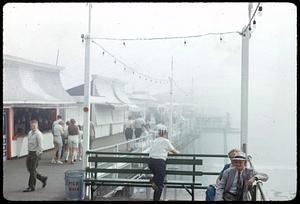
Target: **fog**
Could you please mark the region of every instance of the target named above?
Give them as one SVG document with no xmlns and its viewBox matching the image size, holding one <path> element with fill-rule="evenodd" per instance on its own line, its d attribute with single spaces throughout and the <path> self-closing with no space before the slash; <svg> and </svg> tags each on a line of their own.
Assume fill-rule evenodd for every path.
<svg viewBox="0 0 300 204">
<path fill-rule="evenodd" d="M 249 149 L 256 157 L 259 164 L 286 165 L 296 169 L 296 23 L 296 6 L 290 3 L 262 3 L 263 8 L 262 16 L 256 18 L 257 26 L 253 28 L 250 40 L 249 63 L 249 125 L 248 130 Z M 176 39 L 168 40 L 114 41 L 93 39 L 115 56 L 137 71 L 156 78 L 167 80 L 170 74 L 172 56 L 173 60 L 175 87 L 175 95 L 183 92 L 190 97 L 192 93 L 199 110 L 205 113 L 226 115 L 226 111 L 231 114 L 233 127 L 240 128 L 241 56 L 241 36 L 236 33 L 222 35 L 210 35 L 197 38 Z M 67 89 L 83 83 L 84 71 L 84 44 L 81 40 L 80 36 L 87 33 L 88 26 L 88 6 L 84 3 L 8 3 L 3 8 L 3 48 L 4 54 L 8 54 L 45 63 L 56 64 L 57 50 L 59 49 L 58 65 L 66 67 L 61 76 L 63 86 Z M 213 32 L 221 32 L 240 31 L 248 22 L 248 3 L 94 3 L 92 9 L 91 37 L 131 38 L 142 38 L 197 35 Z M 163 92 L 168 93 L 169 84 L 152 83 L 127 70 L 106 53 L 95 44 L 91 42 L 91 74 L 115 77 L 127 82 L 127 91 L 147 90 L 154 94 Z M 253 8 L 258 5 L 254 3 Z"/>
</svg>

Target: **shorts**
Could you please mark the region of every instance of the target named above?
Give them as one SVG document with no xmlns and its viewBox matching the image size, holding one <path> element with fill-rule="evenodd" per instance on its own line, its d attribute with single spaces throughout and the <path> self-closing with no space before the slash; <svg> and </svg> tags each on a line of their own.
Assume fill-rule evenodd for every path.
<svg viewBox="0 0 300 204">
<path fill-rule="evenodd" d="M 59 145 L 63 145 L 62 141 L 62 137 L 60 136 L 53 136 L 53 142 Z"/>
<path fill-rule="evenodd" d="M 79 146 L 78 141 L 78 135 L 69 135 L 68 138 L 68 147 L 78 148 L 78 144 Z"/>
<path fill-rule="evenodd" d="M 131 128 L 126 128 L 125 131 L 125 136 L 127 140 L 132 139 L 133 135 L 133 129 Z"/>
</svg>

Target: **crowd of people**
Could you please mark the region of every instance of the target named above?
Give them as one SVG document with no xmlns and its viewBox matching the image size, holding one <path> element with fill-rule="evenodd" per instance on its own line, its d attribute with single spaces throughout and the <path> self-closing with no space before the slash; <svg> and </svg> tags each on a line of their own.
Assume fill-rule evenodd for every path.
<svg viewBox="0 0 300 204">
<path fill-rule="evenodd" d="M 77 160 L 81 161 L 83 154 L 82 148 L 83 138 L 83 128 L 81 125 L 77 125 L 75 119 L 71 119 L 65 122 L 63 121 L 61 115 L 57 115 L 57 120 L 53 122 L 52 129 L 54 148 L 51 163 L 56 164 L 60 164 L 67 163 L 74 164 Z M 95 136 L 95 131 L 94 126 L 91 121 L 90 129 L 91 144 L 93 140 L 94 140 Z"/>
</svg>

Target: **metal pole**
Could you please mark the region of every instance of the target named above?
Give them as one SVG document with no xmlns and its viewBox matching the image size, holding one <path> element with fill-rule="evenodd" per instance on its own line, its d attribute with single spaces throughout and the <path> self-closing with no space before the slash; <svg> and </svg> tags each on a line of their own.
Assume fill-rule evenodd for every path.
<svg viewBox="0 0 300 204">
<path fill-rule="evenodd" d="M 58 48 L 56 61 L 56 67 L 58 63 L 59 52 L 59 49 Z"/>
<path fill-rule="evenodd" d="M 171 69 L 170 84 L 170 111 L 169 126 L 169 138 L 172 138 L 173 134 L 173 56 L 172 58 L 171 65 Z"/>
<path fill-rule="evenodd" d="M 244 30 L 247 27 L 243 28 L 244 32 L 242 36 L 242 49 L 241 80 L 241 150 L 247 154 L 247 146 L 248 126 L 248 79 L 249 59 L 249 45 L 250 33 L 249 28 L 245 30 Z M 249 13 L 249 20 L 251 19 L 251 15 L 252 3 L 249 3 L 248 11 Z"/>
<path fill-rule="evenodd" d="M 86 151 L 89 150 L 90 120 L 90 42 L 91 22 L 91 3 L 88 4 L 89 10 L 88 33 L 85 37 L 85 66 L 84 87 L 84 111 L 83 116 L 84 122 L 83 127 L 84 125 L 83 136 L 83 146 L 82 144 L 83 150 L 82 149 L 83 154 L 83 158 L 82 167 L 83 171 L 86 168 L 87 164 L 87 158 Z M 90 197 L 90 188 L 89 188 L 86 193 L 87 196 Z"/>
</svg>

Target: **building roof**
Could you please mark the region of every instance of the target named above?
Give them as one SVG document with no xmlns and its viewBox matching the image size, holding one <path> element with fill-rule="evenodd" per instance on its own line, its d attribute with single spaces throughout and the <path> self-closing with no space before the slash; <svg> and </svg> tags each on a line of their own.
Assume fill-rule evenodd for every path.
<svg viewBox="0 0 300 204">
<path fill-rule="evenodd" d="M 8 55 L 4 55 L 3 64 L 3 104 L 53 104 L 57 105 L 64 104 L 70 104 L 75 103 L 74 99 L 65 91 L 62 85 L 59 74 L 63 67 L 60 67 L 43 63 L 35 62 L 25 59 Z"/>
<path fill-rule="evenodd" d="M 130 102 L 126 94 L 125 93 L 125 86 L 124 88 L 125 83 L 119 80 L 111 78 L 96 75 L 92 75 L 92 80 L 91 84 L 94 86 L 94 90 L 93 90 L 91 95 L 90 102 L 95 104 L 112 105 L 116 107 L 119 105 L 125 104 L 129 104 Z M 75 98 L 77 102 L 83 102 L 84 90 L 84 84 L 77 86 L 67 90 L 67 92 Z"/>
<path fill-rule="evenodd" d="M 143 92 L 139 91 L 140 92 L 135 92 L 128 94 L 129 99 L 132 100 L 145 101 L 154 102 L 158 100 L 147 92 Z"/>
</svg>

